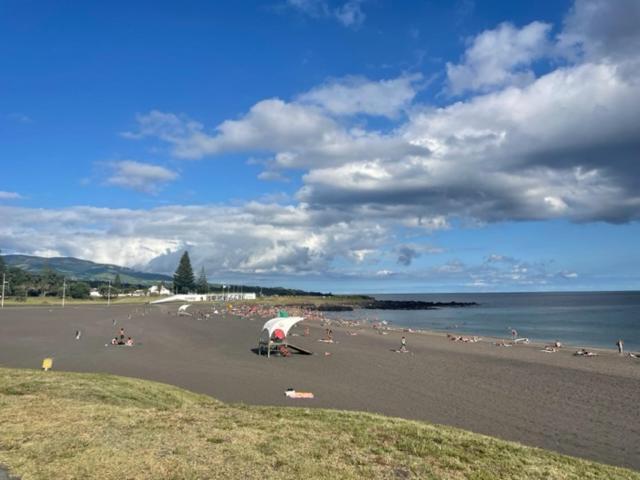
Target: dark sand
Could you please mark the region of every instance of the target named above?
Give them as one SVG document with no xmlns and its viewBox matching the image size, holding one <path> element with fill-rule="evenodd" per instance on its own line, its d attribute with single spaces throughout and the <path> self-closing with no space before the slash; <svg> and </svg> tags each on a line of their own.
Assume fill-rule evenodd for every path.
<svg viewBox="0 0 640 480">
<path fill-rule="evenodd" d="M 316 322 L 310 322 L 311 336 L 290 338 L 290 342 L 313 350 L 317 355 L 262 358 L 253 352 L 263 321 L 220 316 L 203 319 L 176 316 L 177 305 L 151 307 L 147 315 L 126 319 L 137 306 L 43 308 L 13 307 L 0 311 L 0 366 L 39 368 L 44 357 L 54 356 L 54 370 L 104 372 L 165 382 L 211 395 L 223 401 L 267 405 L 282 405 L 360 410 L 456 426 L 472 431 L 616 465 L 640 469 L 640 359 L 624 358 L 609 350 L 594 358 L 573 357 L 573 348 L 554 353 L 541 353 L 538 346 L 497 347 L 488 342 L 471 344 L 453 343 L 440 334 L 405 333 L 411 354 L 393 353 L 400 345 L 401 331 L 380 336 L 370 328 L 360 328 L 358 336 L 349 336 L 344 329 L 334 328 L 334 345 L 318 342 L 325 330 Z M 121 326 L 139 343 L 134 348 L 105 346 Z M 284 397 L 286 387 L 315 393 L 314 400 L 293 400 Z M 76 329 L 82 330 L 81 340 L 74 339 Z M 302 327 L 291 331 L 302 335 Z"/>
</svg>

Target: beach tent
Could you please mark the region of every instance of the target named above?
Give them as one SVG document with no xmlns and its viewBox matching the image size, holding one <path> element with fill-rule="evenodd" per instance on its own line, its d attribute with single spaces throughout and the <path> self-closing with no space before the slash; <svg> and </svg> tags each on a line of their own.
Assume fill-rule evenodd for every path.
<svg viewBox="0 0 640 480">
<path fill-rule="evenodd" d="M 270 356 L 271 348 L 275 346 L 287 345 L 287 336 L 291 328 L 297 323 L 303 320 L 305 317 L 276 317 L 266 322 L 263 327 L 259 340 L 258 348 L 260 353 L 262 353 L 263 349 L 266 349 L 267 356 Z"/>
</svg>

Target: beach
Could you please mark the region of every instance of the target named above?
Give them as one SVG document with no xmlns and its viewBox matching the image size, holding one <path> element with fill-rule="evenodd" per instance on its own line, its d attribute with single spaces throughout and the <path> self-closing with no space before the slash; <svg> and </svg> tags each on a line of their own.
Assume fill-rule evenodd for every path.
<svg viewBox="0 0 640 480">
<path fill-rule="evenodd" d="M 321 343 L 326 328 L 316 319 L 305 321 L 291 331 L 289 342 L 313 351 L 314 355 L 260 357 L 254 351 L 264 318 L 226 314 L 203 316 L 176 316 L 178 305 L 143 307 L 142 306 L 11 307 L 0 311 L 0 365 L 8 367 L 39 368 L 43 358 L 53 357 L 55 370 L 110 373 L 165 382 L 210 395 L 226 402 L 360 410 L 454 426 L 480 433 L 619 466 L 640 469 L 640 359 L 621 357 L 612 350 L 597 350 L 598 356 L 590 358 L 572 356 L 575 349 L 562 349 L 554 353 L 542 353 L 540 345 L 495 346 L 492 340 L 470 343 L 452 342 L 442 333 L 390 331 L 380 334 L 369 325 L 343 327 L 332 325 L 334 343 Z M 122 326 L 137 344 L 132 348 L 107 345 Z M 290 399 L 283 396 L 286 388 L 314 392 L 315 399 Z M 396 353 L 403 335 L 407 338 L 408 353 Z M 304 326 L 309 326 L 310 336 L 303 336 Z M 76 329 L 81 331 L 80 340 L 75 338 Z M 206 307 L 194 306 L 193 311 Z"/>
</svg>

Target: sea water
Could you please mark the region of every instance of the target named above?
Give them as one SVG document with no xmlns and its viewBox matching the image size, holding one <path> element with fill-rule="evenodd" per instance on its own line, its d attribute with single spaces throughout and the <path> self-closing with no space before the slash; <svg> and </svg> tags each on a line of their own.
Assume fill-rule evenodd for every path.
<svg viewBox="0 0 640 480">
<path fill-rule="evenodd" d="M 619 338 L 624 340 L 626 351 L 640 352 L 640 292 L 556 292 L 552 293 L 482 293 L 422 294 L 385 294 L 373 295 L 378 300 L 411 300 L 437 302 L 477 302 L 477 306 L 458 308 L 441 308 L 434 310 L 357 310 L 353 312 L 342 312 L 332 315 L 344 318 L 369 318 L 387 322 L 398 327 L 433 330 L 503 338 L 510 338 L 512 329 L 516 329 L 519 337 L 526 337 L 535 342 L 551 342 L 557 340 L 570 345 L 616 348 L 615 343 Z"/>
</svg>

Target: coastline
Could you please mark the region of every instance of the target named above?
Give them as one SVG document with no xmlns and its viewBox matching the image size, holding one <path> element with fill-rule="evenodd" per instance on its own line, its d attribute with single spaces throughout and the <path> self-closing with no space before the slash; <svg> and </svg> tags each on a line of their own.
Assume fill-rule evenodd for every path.
<svg viewBox="0 0 640 480">
<path fill-rule="evenodd" d="M 459 427 L 467 430 L 598 461 L 640 470 L 640 433 L 635 427 L 638 417 L 637 386 L 640 381 L 640 360 L 620 357 L 614 352 L 605 350 L 596 358 L 574 357 L 571 348 L 551 354 L 540 352 L 537 343 L 506 348 L 496 347 L 487 338 L 477 343 L 450 342 L 442 332 L 404 332 L 400 329 L 379 334 L 369 325 L 332 324 L 334 343 L 322 343 L 326 328 L 319 316 L 309 318 L 290 333 L 290 342 L 316 353 L 311 355 L 259 357 L 254 351 L 264 319 L 258 312 L 234 311 L 199 317 L 194 306 L 193 317 L 176 316 L 177 305 L 145 309 L 126 306 L 49 309 L 11 308 L 0 312 L 0 365 L 19 368 L 39 368 L 43 358 L 54 357 L 54 370 L 108 373 L 160 381 L 212 396 L 226 402 L 363 411 Z M 104 347 L 120 325 L 136 340 L 136 347 Z M 287 387 L 314 393 L 315 399 L 303 402 L 284 397 Z M 396 353 L 403 335 L 407 337 L 408 354 Z M 84 333 L 79 341 L 73 335 L 78 328 Z M 309 336 L 304 336 L 304 326 L 309 326 Z"/>
</svg>

